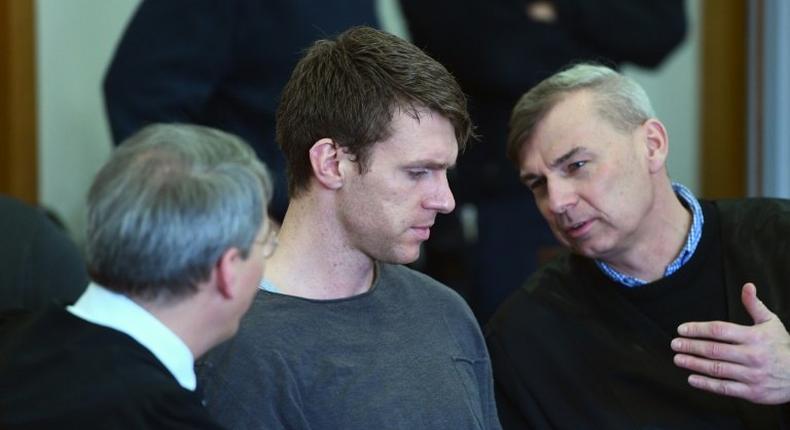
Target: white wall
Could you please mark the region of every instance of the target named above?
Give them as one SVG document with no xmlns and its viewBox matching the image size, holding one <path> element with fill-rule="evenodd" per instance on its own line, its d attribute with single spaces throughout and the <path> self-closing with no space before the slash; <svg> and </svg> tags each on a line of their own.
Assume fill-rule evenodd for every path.
<svg viewBox="0 0 790 430">
<path fill-rule="evenodd" d="M 81 244 L 84 240 L 85 196 L 93 176 L 110 153 L 111 145 L 109 130 L 105 119 L 101 94 L 101 81 L 115 45 L 138 0 L 37 0 L 36 22 L 38 83 L 39 190 L 41 203 L 51 208 L 63 218 L 75 239 Z"/>
<path fill-rule="evenodd" d="M 699 28 L 701 5 L 702 0 L 686 0 L 689 26 L 685 42 L 656 70 L 641 70 L 635 67 L 625 67 L 624 72 L 639 82 L 645 89 L 651 99 L 658 118 L 666 125 L 669 134 L 670 146 L 668 167 L 671 178 L 687 186 L 696 194 L 700 194 L 699 161 L 699 94 L 698 86 L 699 68 Z"/>
<path fill-rule="evenodd" d="M 43 204 L 53 209 L 63 218 L 78 243 L 84 242 L 85 194 L 93 176 L 111 152 L 111 142 L 102 104 L 101 81 L 118 39 L 139 0 L 37 0 L 39 168 L 40 197 Z M 669 167 L 672 177 L 698 192 L 698 145 L 697 58 L 699 5 L 702 0 L 688 0 L 690 16 L 690 31 L 686 43 L 657 72 L 626 69 L 644 86 L 653 100 L 657 112 L 669 129 L 671 144 Z M 384 27 L 397 34 L 404 34 L 405 30 L 395 0 L 377 0 L 384 22 Z"/>
<path fill-rule="evenodd" d="M 749 4 L 750 59 L 749 64 L 749 168 L 748 173 L 749 195 L 790 198 L 790 122 L 790 84 L 787 79 L 790 73 L 790 4 L 785 0 L 766 0 L 759 5 L 753 2 Z"/>
</svg>

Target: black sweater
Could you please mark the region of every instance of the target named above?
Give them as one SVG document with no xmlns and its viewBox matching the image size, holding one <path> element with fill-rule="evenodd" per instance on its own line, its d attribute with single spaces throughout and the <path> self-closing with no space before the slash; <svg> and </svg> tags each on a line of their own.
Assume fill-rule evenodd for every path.
<svg viewBox="0 0 790 430">
<path fill-rule="evenodd" d="M 790 282 L 790 265 L 786 264 L 790 234 L 790 201 L 755 199 L 732 201 L 703 202 L 705 221 L 702 238 L 693 258 L 673 275 L 636 289 L 627 289 L 606 278 L 589 259 L 571 255 L 562 256 L 537 273 L 505 303 L 492 320 L 486 333 L 494 371 L 503 428 L 568 429 L 592 428 L 621 429 L 731 429 L 789 428 L 790 423 L 785 416 L 788 408 L 756 405 L 740 400 L 715 395 L 692 388 L 687 383 L 688 372 L 674 365 L 670 343 L 680 322 L 720 319 L 747 325 L 753 324 L 740 301 L 741 286 L 747 281 L 755 282 L 760 299 L 788 325 L 790 302 L 786 287 Z"/>
</svg>

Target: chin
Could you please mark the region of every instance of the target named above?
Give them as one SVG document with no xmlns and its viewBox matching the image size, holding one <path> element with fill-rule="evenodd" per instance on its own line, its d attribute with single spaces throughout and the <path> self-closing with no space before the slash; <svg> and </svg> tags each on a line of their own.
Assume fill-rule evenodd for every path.
<svg viewBox="0 0 790 430">
<path fill-rule="evenodd" d="M 398 264 L 405 265 L 413 263 L 418 260 L 419 255 L 412 257 L 398 257 L 387 260 L 383 260 L 384 262 L 392 264 Z"/>
<path fill-rule="evenodd" d="M 581 246 L 572 246 L 571 249 L 572 252 L 581 256 L 592 259 L 597 259 L 600 254 L 594 250 L 589 247 Z"/>
<path fill-rule="evenodd" d="M 418 259 L 420 255 L 419 247 L 415 250 L 399 250 L 403 252 L 401 252 L 397 249 L 391 250 L 394 252 L 376 258 L 377 260 L 385 263 L 394 264 L 409 264 L 414 262 Z"/>
<path fill-rule="evenodd" d="M 413 263 L 417 261 L 419 257 L 419 253 L 417 256 L 411 258 L 407 258 L 397 264 L 409 264 Z"/>
<path fill-rule="evenodd" d="M 606 260 L 607 256 L 611 257 L 611 249 L 609 248 L 598 247 L 596 248 L 588 246 L 587 247 L 583 247 L 576 250 L 577 253 L 585 257 L 592 259 L 602 260 Z"/>
<path fill-rule="evenodd" d="M 234 323 L 234 324 L 230 329 L 228 333 L 225 333 L 222 340 L 224 341 L 229 339 L 235 336 L 238 332 L 240 325 L 240 321 L 238 321 Z"/>
</svg>

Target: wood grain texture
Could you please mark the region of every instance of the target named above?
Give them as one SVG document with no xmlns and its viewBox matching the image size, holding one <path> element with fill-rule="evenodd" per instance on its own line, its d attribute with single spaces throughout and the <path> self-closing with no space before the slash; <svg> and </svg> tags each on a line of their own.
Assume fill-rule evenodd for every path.
<svg viewBox="0 0 790 430">
<path fill-rule="evenodd" d="M 700 82 L 701 86 L 701 151 L 700 164 L 702 198 L 743 197 L 747 192 L 747 5 L 746 0 L 703 0 L 701 30 L 702 58 Z"/>
<path fill-rule="evenodd" d="M 9 194 L 32 204 L 38 203 L 36 89 L 35 20 L 33 0 L 1 0 L 0 5 L 0 72 L 0 193 Z"/>
</svg>

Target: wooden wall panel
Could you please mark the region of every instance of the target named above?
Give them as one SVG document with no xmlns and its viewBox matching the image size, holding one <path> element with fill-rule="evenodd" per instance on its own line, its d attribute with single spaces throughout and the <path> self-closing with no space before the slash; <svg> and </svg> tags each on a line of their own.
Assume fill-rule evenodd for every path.
<svg viewBox="0 0 790 430">
<path fill-rule="evenodd" d="M 714 198 L 746 196 L 747 191 L 747 95 L 746 90 L 747 68 L 747 0 L 702 0 L 700 82 L 701 86 L 701 141 L 700 164 L 702 197 Z"/>
<path fill-rule="evenodd" d="M 36 86 L 34 4 L 34 0 L 0 0 L 0 193 L 13 195 L 32 204 L 38 203 L 36 100 Z"/>
</svg>

